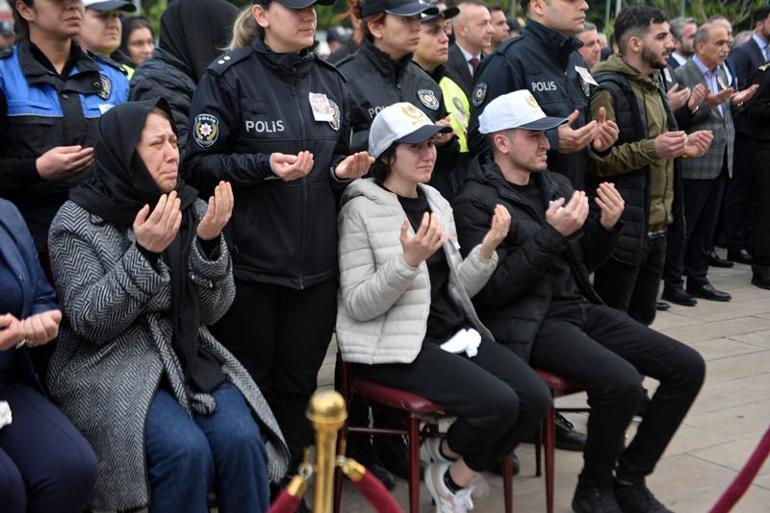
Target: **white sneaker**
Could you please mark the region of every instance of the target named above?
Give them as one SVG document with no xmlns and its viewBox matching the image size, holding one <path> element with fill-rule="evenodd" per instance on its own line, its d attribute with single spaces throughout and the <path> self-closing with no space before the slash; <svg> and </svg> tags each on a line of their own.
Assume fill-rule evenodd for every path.
<svg viewBox="0 0 770 513">
<path fill-rule="evenodd" d="M 466 513 L 472 510 L 474 506 L 471 495 L 472 487 L 467 487 L 454 494 L 449 490 L 444 481 L 444 474 L 449 470 L 449 463 L 431 463 L 426 469 L 424 478 L 425 483 L 435 502 L 436 506 L 436 513 Z"/>
<path fill-rule="evenodd" d="M 431 461 L 431 462 L 446 463 L 451 464 L 454 460 L 448 458 L 443 455 L 440 448 L 442 443 L 443 439 L 438 437 L 432 437 L 426 439 L 423 444 L 424 447 Z"/>
<path fill-rule="evenodd" d="M 423 445 L 427 453 L 430 458 L 431 462 L 452 464 L 454 460 L 447 458 L 441 453 L 440 448 L 443 439 L 438 437 L 426 438 Z M 474 501 L 478 502 L 487 498 L 490 493 L 490 487 L 488 481 L 480 472 L 469 486 L 471 489 L 471 496 Z"/>
</svg>

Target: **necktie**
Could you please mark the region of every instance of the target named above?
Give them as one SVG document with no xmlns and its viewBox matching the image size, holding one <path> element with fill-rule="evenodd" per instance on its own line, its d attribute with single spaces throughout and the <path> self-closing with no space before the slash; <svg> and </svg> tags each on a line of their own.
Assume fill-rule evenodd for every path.
<svg viewBox="0 0 770 513">
<path fill-rule="evenodd" d="M 472 68 L 472 72 L 474 75 L 478 68 L 480 62 L 478 58 L 474 57 L 473 57 L 468 61 Z"/>
</svg>

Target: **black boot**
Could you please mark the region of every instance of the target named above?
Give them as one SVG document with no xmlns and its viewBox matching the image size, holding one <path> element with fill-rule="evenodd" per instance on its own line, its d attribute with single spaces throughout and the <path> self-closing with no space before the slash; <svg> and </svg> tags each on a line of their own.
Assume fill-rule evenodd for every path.
<svg viewBox="0 0 770 513">
<path fill-rule="evenodd" d="M 572 451 L 583 451 L 586 440 L 586 435 L 575 430 L 573 424 L 560 414 L 556 412 L 555 419 L 555 444 L 557 449 Z"/>
</svg>

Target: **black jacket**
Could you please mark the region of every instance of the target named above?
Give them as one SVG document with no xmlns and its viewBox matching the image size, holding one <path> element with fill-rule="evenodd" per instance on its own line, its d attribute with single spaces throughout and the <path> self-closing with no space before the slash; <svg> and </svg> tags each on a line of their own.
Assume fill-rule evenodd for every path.
<svg viewBox="0 0 770 513">
<path fill-rule="evenodd" d="M 30 229 L 38 251 L 47 251 L 48 228 L 59 207 L 66 201 L 70 187 L 76 185 L 86 175 L 82 172 L 67 180 L 45 182 L 37 172 L 36 159 L 54 147 L 79 145 L 83 147 L 93 146 L 92 135 L 101 114 L 112 106 L 125 102 L 128 96 L 128 80 L 119 68 L 105 60 L 97 61 L 74 44 L 63 76 L 54 72 L 46 56 L 29 40 L 25 39 L 15 45 L 0 52 L 0 196 L 11 200 L 21 212 Z"/>
<path fill-rule="evenodd" d="M 530 19 L 519 37 L 508 41 L 499 46 L 490 56 L 483 60 L 475 78 L 475 87 L 471 96 L 472 112 L 469 128 L 471 154 L 488 153 L 486 138 L 478 132 L 478 118 L 487 104 L 498 96 L 522 89 L 529 89 L 546 115 L 565 118 L 578 109 L 581 115 L 572 126 L 578 128 L 586 124 L 589 116 L 588 107 L 589 84 L 584 83 L 575 69 L 577 65 L 588 69 L 581 56 L 572 54 L 583 44 L 573 36 L 569 38 Z M 590 149 L 568 154 L 559 153 L 558 131 L 554 129 L 546 133 L 552 149 L 548 152 L 548 168 L 568 177 L 576 188 L 583 189 L 585 171 Z"/>
<path fill-rule="evenodd" d="M 754 74 L 761 65 L 765 64 L 765 57 L 756 42 L 753 38 L 742 45 L 735 47 L 728 56 L 727 61 L 738 82 L 738 88 L 742 90 L 748 87 L 752 84 L 752 78 Z M 748 114 L 748 109 L 742 109 L 735 113 L 734 124 L 737 133 L 747 137 L 753 137 L 755 132 L 756 126 Z"/>
<path fill-rule="evenodd" d="M 196 84 L 191 75 L 191 70 L 181 61 L 162 48 L 156 48 L 152 57 L 137 68 L 130 82 L 129 100 L 138 101 L 161 97 L 165 99 L 171 108 L 177 131 L 180 153 L 184 152 L 189 136 L 188 117 L 193 95 L 196 88 Z"/>
<path fill-rule="evenodd" d="M 351 141 L 351 151 L 364 151 L 368 149 L 369 128 L 375 116 L 384 108 L 398 102 L 408 102 L 419 108 L 434 122 L 444 118 L 448 115 L 444 103 L 442 91 L 436 82 L 407 56 L 398 61 L 393 61 L 389 55 L 376 48 L 372 43 L 364 38 L 357 52 L 339 62 L 339 69 L 345 75 L 350 92 L 352 105 L 351 120 L 353 135 Z M 443 193 L 449 192 L 440 188 L 441 184 L 453 182 L 442 178 L 442 175 L 453 174 L 456 168 L 459 151 L 459 146 L 455 138 L 438 148 L 437 159 L 430 184 L 435 186 Z"/>
<path fill-rule="evenodd" d="M 353 133 L 351 151 L 365 151 L 368 147 L 369 128 L 375 116 L 384 108 L 398 102 L 409 102 L 418 107 L 434 122 L 447 116 L 441 89 L 424 71 L 411 61 L 411 54 L 398 61 L 393 61 L 389 55 L 376 48 L 372 43 L 364 39 L 356 52 L 339 62 L 339 69 L 346 77 L 351 96 L 352 104 L 351 120 Z"/>
<path fill-rule="evenodd" d="M 754 135 L 760 145 L 766 148 L 770 143 L 770 64 L 764 64 L 758 68 L 752 78 L 752 84 L 759 84 L 759 88 L 757 92 L 745 109 L 747 116 L 756 127 Z M 763 198 L 762 201 L 767 201 L 767 198 Z"/>
<path fill-rule="evenodd" d="M 235 191 L 235 209 L 226 233 L 233 259 L 236 279 L 256 283 L 268 283 L 299 289 L 337 278 L 337 236 L 336 201 L 331 170 L 348 152 L 349 130 L 347 95 L 344 79 L 334 66 L 321 60 L 311 53 L 293 54 L 275 54 L 258 38 L 251 48 L 238 49 L 224 54 L 210 66 L 199 82 L 190 111 L 191 124 L 186 166 L 190 181 L 206 195 L 219 180 L 230 180 Z M 274 152 L 295 154 L 307 149 L 314 154 L 314 166 L 308 177 L 288 182 L 279 179 L 269 168 L 269 155 Z M 309 102 L 309 93 L 324 93 L 328 99 L 335 115 L 332 122 L 315 120 Z"/>
<path fill-rule="evenodd" d="M 605 177 L 600 177 L 591 175 L 587 177 L 587 190 L 594 191 L 601 182 L 613 182 L 626 203 L 622 216 L 623 226 L 620 239 L 611 258 L 629 265 L 639 265 L 645 260 L 650 213 L 650 172 L 649 165 L 639 169 L 629 169 L 623 174 Z M 649 138 L 647 119 L 626 77 L 620 73 L 607 71 L 594 74 L 600 89 L 605 89 L 612 95 L 616 121 L 620 130 L 619 137 L 615 144 L 620 145 L 635 142 Z M 683 236 L 683 177 L 681 171 L 681 159 L 674 159 L 674 197 L 672 205 L 672 215 L 674 222 L 672 228 L 679 237 Z M 659 92 L 667 114 L 669 131 L 677 131 L 678 127 L 674 114 L 670 108 L 662 85 Z"/>
<path fill-rule="evenodd" d="M 454 214 L 461 251 L 464 256 L 483 239 L 489 229 L 496 205 L 500 204 L 509 210 L 512 220 L 508 235 L 497 249 L 499 260 L 497 268 L 487 284 L 473 300 L 483 324 L 489 328 L 498 342 L 508 345 L 517 355 L 528 361 L 533 343 L 550 308 L 553 292 L 552 268 L 557 259 L 565 259 L 569 264 L 576 283 L 584 297 L 593 303 L 600 304 L 601 300 L 590 283 L 589 274 L 605 261 L 612 252 L 620 234 L 620 223 L 610 232 L 599 225 L 597 216 L 590 216 L 582 229 L 569 238 L 565 238 L 545 221 L 545 211 L 549 201 L 563 197 L 569 199 L 573 193 L 573 189 L 566 177 L 550 172 L 533 174 L 532 178 L 539 185 L 543 198 L 543 209 L 536 213 L 518 192 L 507 185 L 498 167 L 493 163 L 486 163 L 477 174 L 471 177 L 453 203 Z"/>
</svg>

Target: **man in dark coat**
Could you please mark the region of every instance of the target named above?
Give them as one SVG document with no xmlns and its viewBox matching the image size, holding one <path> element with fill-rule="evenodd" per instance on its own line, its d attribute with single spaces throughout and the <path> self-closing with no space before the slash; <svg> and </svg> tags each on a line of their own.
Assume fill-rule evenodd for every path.
<svg viewBox="0 0 770 513">
<path fill-rule="evenodd" d="M 596 198 L 599 214 L 590 217 L 586 193 L 573 190 L 566 178 L 547 170 L 546 157 L 549 144 L 544 132 L 567 121 L 563 118 L 547 118 L 529 91 L 515 91 L 492 100 L 480 117 L 480 131 L 487 136 L 495 160 L 484 165 L 476 178 L 470 179 L 453 204 L 461 251 L 465 253 L 482 240 L 497 204 L 509 209 L 512 220 L 508 235 L 498 248 L 499 266 L 474 301 L 481 319 L 497 340 L 534 366 L 586 385 L 591 409 L 582 470 L 572 504 L 574 513 L 672 513 L 657 501 L 645 483 L 697 395 L 704 379 L 705 363 L 696 351 L 631 319 L 625 313 L 602 304 L 587 275 L 609 257 L 620 235 L 623 199 L 611 183 L 600 183 Z M 621 441 L 641 401 L 642 374 L 661 382 L 631 443 L 623 451 Z"/>
</svg>

